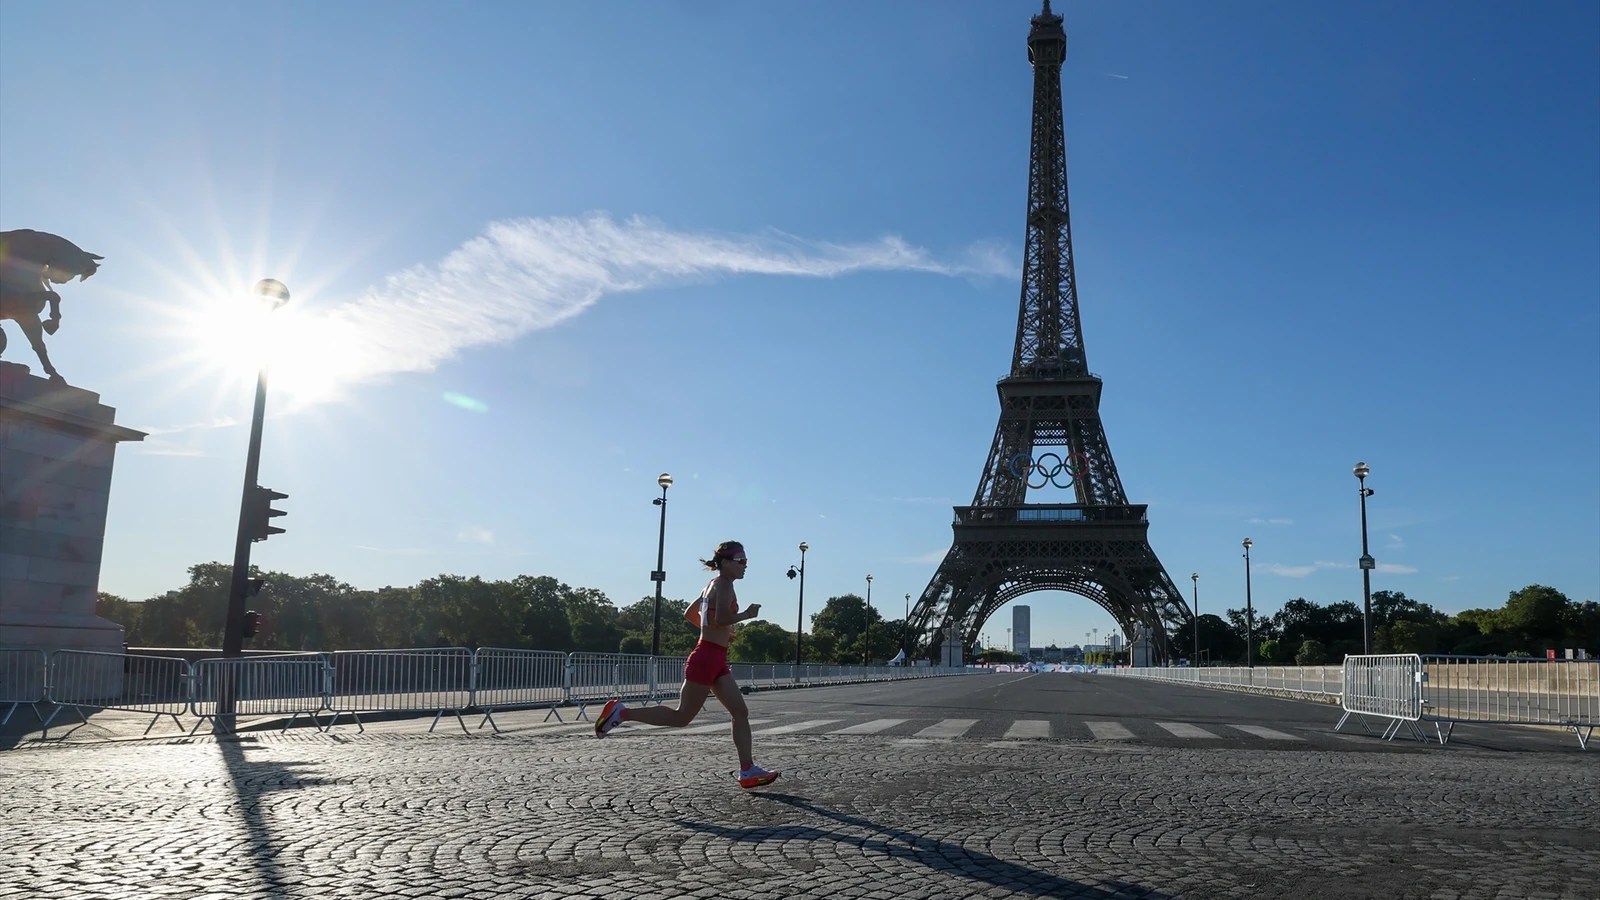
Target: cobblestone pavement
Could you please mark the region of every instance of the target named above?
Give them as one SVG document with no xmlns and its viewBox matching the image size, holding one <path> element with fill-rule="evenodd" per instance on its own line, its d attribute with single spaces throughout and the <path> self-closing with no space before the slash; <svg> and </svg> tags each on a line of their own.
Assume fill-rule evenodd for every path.
<svg viewBox="0 0 1600 900">
<path fill-rule="evenodd" d="M 761 761 L 785 772 L 771 789 L 746 793 L 733 786 L 727 736 L 665 732 L 598 742 L 581 729 L 475 735 L 414 729 L 353 734 L 290 733 L 27 747 L 0 754 L 0 898 L 639 898 L 1163 898 L 1327 897 L 1594 898 L 1600 895 L 1600 766 L 1592 754 L 1449 753 L 1170 747 L 1067 740 L 930 740 L 864 735 L 768 735 L 760 739 Z"/>
</svg>

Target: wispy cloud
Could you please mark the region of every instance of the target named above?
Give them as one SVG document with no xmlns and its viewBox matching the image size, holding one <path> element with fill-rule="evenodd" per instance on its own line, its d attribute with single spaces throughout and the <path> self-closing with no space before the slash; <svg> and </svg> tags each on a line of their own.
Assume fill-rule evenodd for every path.
<svg viewBox="0 0 1600 900">
<path fill-rule="evenodd" d="M 203 456 L 204 452 L 196 448 L 158 439 L 158 440 L 140 442 L 137 446 L 139 454 L 153 456 L 196 457 Z"/>
<path fill-rule="evenodd" d="M 463 542 L 487 544 L 494 544 L 494 532 L 486 528 L 474 526 L 462 529 L 457 536 L 457 540 Z"/>
<path fill-rule="evenodd" d="M 1390 549 L 1401 549 L 1406 546 L 1406 542 L 1400 535 L 1391 533 L 1387 535 L 1387 542 L 1386 547 Z"/>
<path fill-rule="evenodd" d="M 1332 569 L 1351 568 L 1351 564 L 1325 561 L 1316 561 L 1311 564 L 1294 566 L 1281 564 L 1272 564 L 1265 567 L 1268 572 L 1282 577 L 1293 578 L 1303 578 L 1323 569 Z"/>
<path fill-rule="evenodd" d="M 1107 77 L 1122 80 L 1129 80 L 1131 76 L 1109 72 L 1102 73 Z"/>
<path fill-rule="evenodd" d="M 1412 566 L 1396 564 L 1379 563 L 1376 568 L 1377 572 L 1388 574 L 1416 574 L 1419 570 Z"/>
<path fill-rule="evenodd" d="M 777 232 L 753 235 L 677 231 L 639 216 L 619 221 L 602 212 L 581 217 L 516 219 L 496 222 L 433 265 L 418 265 L 391 275 L 350 303 L 322 314 L 311 325 L 327 345 L 337 348 L 336 372 L 325 373 L 345 384 L 387 374 L 429 371 L 468 348 L 504 342 L 569 320 L 608 295 L 741 275 L 830 278 L 867 271 L 919 272 L 950 277 L 1013 276 L 1015 263 L 998 243 L 976 244 L 945 258 L 891 235 L 859 244 L 809 240 Z"/>
</svg>

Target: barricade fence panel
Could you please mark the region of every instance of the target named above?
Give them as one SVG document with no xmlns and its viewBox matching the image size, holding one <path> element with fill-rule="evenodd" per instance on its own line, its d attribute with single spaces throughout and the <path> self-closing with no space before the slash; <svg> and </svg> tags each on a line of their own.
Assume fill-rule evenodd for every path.
<svg viewBox="0 0 1600 900">
<path fill-rule="evenodd" d="M 271 657 L 232 658 L 208 658 L 194 663 L 194 694 L 190 712 L 203 719 L 217 716 L 219 708 L 231 695 L 234 715 L 252 716 L 313 715 L 328 708 L 328 677 L 331 666 L 322 654 L 297 654 Z"/>
<path fill-rule="evenodd" d="M 48 657 L 44 650 L 28 648 L 0 648 L 0 704 L 30 704 L 44 701 L 46 697 L 46 676 Z"/>
<path fill-rule="evenodd" d="M 1421 658 L 1426 677 L 1422 690 L 1426 718 L 1461 722 L 1574 726 L 1600 726 L 1600 660 L 1565 660 L 1429 655 Z"/>
<path fill-rule="evenodd" d="M 1384 717 L 1412 722 L 1418 721 L 1422 715 L 1421 692 L 1421 657 L 1415 654 L 1349 655 L 1344 659 L 1342 706 L 1347 712 Z"/>
<path fill-rule="evenodd" d="M 523 650 L 504 648 L 477 648 L 477 680 L 474 686 L 472 705 L 486 711 L 522 707 L 550 707 L 566 705 L 569 696 L 566 681 L 567 653 L 556 651 Z"/>
<path fill-rule="evenodd" d="M 335 713 L 402 711 L 444 711 L 459 712 L 471 706 L 475 657 L 469 648 L 456 647 L 388 650 L 335 651 L 331 656 L 331 684 L 328 706 Z"/>
<path fill-rule="evenodd" d="M 173 716 L 188 711 L 192 695 L 192 672 L 189 662 L 180 658 L 136 656 L 94 651 L 56 650 L 49 655 L 47 699 L 58 706 L 94 707 Z"/>
</svg>

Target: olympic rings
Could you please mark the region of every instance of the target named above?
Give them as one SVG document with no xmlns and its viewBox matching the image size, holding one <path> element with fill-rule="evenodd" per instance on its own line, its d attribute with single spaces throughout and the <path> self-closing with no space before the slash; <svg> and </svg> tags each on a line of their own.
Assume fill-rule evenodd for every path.
<svg viewBox="0 0 1600 900">
<path fill-rule="evenodd" d="M 1030 461 L 1026 453 L 1020 452 L 1011 457 L 1005 470 L 1013 478 L 1026 478 L 1029 489 L 1041 489 L 1049 485 L 1062 489 L 1071 487 L 1079 480 L 1087 476 L 1089 469 L 1086 458 L 1080 453 L 1072 452 L 1065 458 L 1053 452 L 1048 452 Z M 1063 475 L 1068 479 L 1064 484 L 1060 479 Z"/>
</svg>

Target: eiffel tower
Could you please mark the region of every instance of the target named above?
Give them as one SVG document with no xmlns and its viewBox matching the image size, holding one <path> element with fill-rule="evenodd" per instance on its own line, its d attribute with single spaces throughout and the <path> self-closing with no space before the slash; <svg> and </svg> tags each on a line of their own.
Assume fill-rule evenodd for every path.
<svg viewBox="0 0 1600 900">
<path fill-rule="evenodd" d="M 954 507 L 954 543 L 911 612 L 908 630 L 925 638 L 927 655 L 937 660 L 947 639 L 972 647 L 984 622 L 1010 600 L 1031 592 L 1050 590 L 1079 594 L 1109 611 L 1130 641 L 1147 629 L 1157 661 L 1169 659 L 1169 639 L 1179 626 L 1191 620 L 1191 612 L 1148 543 L 1146 506 L 1128 503 L 1098 414 L 1103 380 L 1089 371 L 1082 336 L 1071 246 L 1060 72 L 1067 48 L 1062 21 L 1044 0 L 1042 13 L 1033 17 L 1027 43 L 1034 84 L 1026 237 L 1017 332 L 1010 374 L 997 383 L 1001 417 L 971 506 Z M 1071 502 L 1035 502 L 1040 495 Z"/>
</svg>

